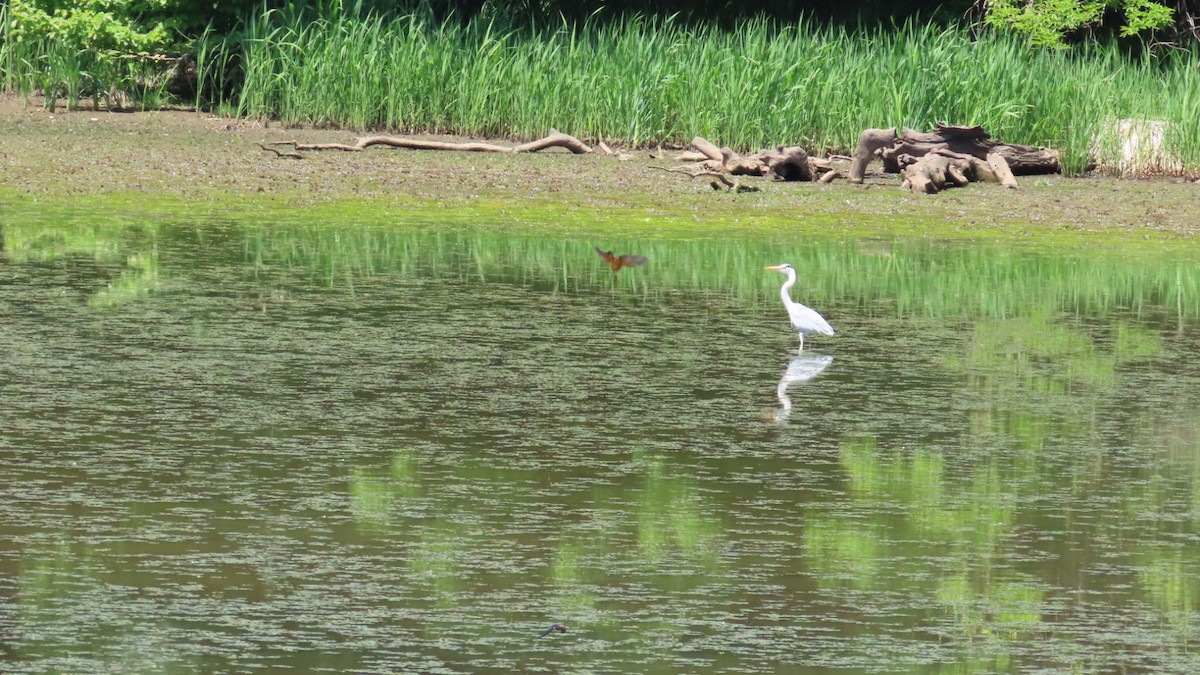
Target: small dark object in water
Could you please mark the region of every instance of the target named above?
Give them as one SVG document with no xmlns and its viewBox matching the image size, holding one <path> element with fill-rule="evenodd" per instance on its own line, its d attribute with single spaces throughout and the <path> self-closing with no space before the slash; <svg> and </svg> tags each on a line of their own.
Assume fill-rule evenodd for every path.
<svg viewBox="0 0 1200 675">
<path fill-rule="evenodd" d="M 568 632 L 566 628 L 563 624 L 559 623 L 555 623 L 551 625 L 538 636 L 541 637 L 545 637 L 555 632 L 563 633 Z"/>
<path fill-rule="evenodd" d="M 643 265 L 647 262 L 647 258 L 643 256 L 637 255 L 626 254 L 618 256 L 611 251 L 605 251 L 596 246 L 595 250 L 609 265 L 614 272 L 618 272 L 623 267 L 631 267 Z"/>
</svg>

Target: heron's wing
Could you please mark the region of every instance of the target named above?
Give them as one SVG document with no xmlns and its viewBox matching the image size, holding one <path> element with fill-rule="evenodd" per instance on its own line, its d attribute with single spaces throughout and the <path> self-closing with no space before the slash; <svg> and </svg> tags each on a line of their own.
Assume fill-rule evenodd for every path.
<svg viewBox="0 0 1200 675">
<path fill-rule="evenodd" d="M 814 333 L 828 335 L 834 335 L 834 329 L 818 312 L 800 303 L 792 303 L 788 308 L 791 321 L 794 327 L 802 333 Z"/>
<path fill-rule="evenodd" d="M 646 264 L 648 260 L 645 256 L 626 254 L 620 256 L 619 260 L 622 266 L 638 266 Z"/>
</svg>

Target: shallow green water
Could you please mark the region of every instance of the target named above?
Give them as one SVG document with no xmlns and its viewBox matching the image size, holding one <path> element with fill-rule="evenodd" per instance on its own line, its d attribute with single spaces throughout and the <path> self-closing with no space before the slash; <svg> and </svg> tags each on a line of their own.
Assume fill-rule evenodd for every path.
<svg viewBox="0 0 1200 675">
<path fill-rule="evenodd" d="M 1196 672 L 1200 631 L 1200 267 L 1183 252 L 1146 256 L 900 241 L 713 236 L 682 239 L 402 227 L 110 217 L 58 215 L 3 225 L 0 282 L 0 670 L 27 672 L 241 672 L 296 668 L 319 672 L 939 673 L 950 672 Z M 776 292 L 783 277 L 760 268 L 787 261 L 804 270 L 797 297 L 821 309 L 840 333 L 811 339 L 800 358 Z M 613 275 L 592 251 L 593 244 L 649 256 L 649 265 Z M 553 621 L 568 632 L 537 637 Z"/>
</svg>

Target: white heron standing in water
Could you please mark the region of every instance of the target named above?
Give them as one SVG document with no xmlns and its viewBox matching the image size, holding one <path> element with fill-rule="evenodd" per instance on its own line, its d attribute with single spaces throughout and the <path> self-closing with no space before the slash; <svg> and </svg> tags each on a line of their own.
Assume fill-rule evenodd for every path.
<svg viewBox="0 0 1200 675">
<path fill-rule="evenodd" d="M 798 352 L 803 350 L 804 334 L 811 334 L 834 335 L 834 330 L 826 320 L 815 310 L 791 299 L 790 290 L 796 282 L 796 271 L 791 265 L 787 263 L 768 267 L 764 269 L 782 272 L 787 275 L 787 281 L 782 285 L 780 294 L 784 305 L 788 313 L 792 324 L 799 333 L 800 343 Z"/>
</svg>

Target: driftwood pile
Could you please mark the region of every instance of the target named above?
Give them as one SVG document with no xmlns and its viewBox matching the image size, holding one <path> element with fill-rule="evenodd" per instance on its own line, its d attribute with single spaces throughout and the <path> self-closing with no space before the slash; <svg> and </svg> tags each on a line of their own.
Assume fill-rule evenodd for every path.
<svg viewBox="0 0 1200 675">
<path fill-rule="evenodd" d="M 868 163 L 875 159 L 882 160 L 885 172 L 900 173 L 904 179 L 901 186 L 918 193 L 935 193 L 947 187 L 962 186 L 973 180 L 997 182 L 1008 188 L 1017 188 L 1016 175 L 1034 175 L 1060 172 L 1058 153 L 1050 149 L 1002 143 L 990 139 L 990 135 L 979 126 L 965 127 L 938 124 L 934 132 L 922 133 L 906 129 L 899 135 L 892 129 L 868 129 L 861 134 L 849 173 L 850 183 L 862 183 Z"/>
<path fill-rule="evenodd" d="M 704 138 L 697 136 L 689 143 L 692 149 L 675 157 L 676 161 L 693 162 L 693 166 L 669 168 L 658 166 L 650 167 L 666 171 L 686 174 L 691 177 L 710 176 L 721 182 L 712 184 L 715 190 L 723 186 L 735 191 L 748 191 L 757 189 L 741 185 L 738 176 L 770 177 L 787 181 L 814 181 L 827 183 L 841 175 L 834 170 L 830 160 L 812 157 L 800 146 L 779 146 L 774 149 L 765 149 L 752 156 L 744 157 L 727 147 L 719 148 Z M 736 177 L 731 182 L 726 175 Z"/>
<path fill-rule="evenodd" d="M 736 176 L 769 176 L 788 181 L 808 181 L 829 182 L 840 175 L 833 169 L 830 161 L 809 156 L 804 148 L 797 146 L 779 146 L 774 149 L 765 149 L 752 156 L 742 157 L 728 147 L 719 148 L 704 138 L 697 136 L 690 143 L 693 151 L 679 155 L 676 161 L 698 161 L 704 170 L 721 171 Z"/>
<path fill-rule="evenodd" d="M 861 135 L 853 158 L 816 158 L 800 146 L 781 146 L 744 157 L 726 147 L 720 148 L 698 135 L 690 143 L 691 150 L 678 155 L 675 160 L 692 164 L 673 168 L 655 166 L 651 168 L 688 175 L 692 178 L 707 176 L 715 178 L 713 189 L 728 188 L 738 192 L 758 189 L 740 184 L 741 176 L 771 177 L 786 181 L 811 181 L 826 183 L 843 176 L 833 165 L 835 159 L 852 159 L 848 177 L 851 183 L 863 183 L 868 163 L 881 159 L 884 172 L 902 174 L 902 187 L 918 193 L 935 193 L 948 187 L 963 186 L 972 181 L 994 181 L 1008 188 L 1017 188 L 1015 176 L 1060 172 L 1058 153 L 1049 149 L 995 142 L 981 127 L 938 125 L 934 131 L 925 133 L 905 129 L 900 135 L 893 129 L 867 129 Z M 594 149 L 573 136 L 551 129 L 547 137 L 519 145 L 507 146 L 478 142 L 449 142 L 386 136 L 371 136 L 358 139 L 354 144 L 330 143 L 305 144 L 294 141 L 275 141 L 270 146 L 291 146 L 291 152 L 261 144 L 257 145 L 281 158 L 302 159 L 301 151 L 337 150 L 357 153 L 375 145 L 409 149 L 512 153 L 533 152 L 560 146 L 576 154 L 592 153 Z M 599 152 L 624 160 L 630 158 L 598 143 Z"/>
<path fill-rule="evenodd" d="M 868 129 L 861 134 L 849 173 L 850 183 L 863 183 L 868 162 L 882 159 L 884 172 L 902 174 L 902 187 L 918 193 L 936 193 L 948 187 L 963 186 L 973 181 L 996 182 L 1008 188 L 1017 188 L 1016 175 L 1056 173 L 1060 170 L 1057 152 L 1048 149 L 1003 143 L 993 140 L 982 127 L 938 125 L 934 132 L 922 133 L 906 129 L 901 135 L 890 129 Z M 718 148 L 703 138 L 697 137 L 690 143 L 694 151 L 678 156 L 677 160 L 699 162 L 695 169 L 654 167 L 695 176 L 771 176 L 784 180 L 816 181 L 826 183 L 843 176 L 833 167 L 832 158 L 821 159 L 809 156 L 804 149 L 796 146 L 765 150 L 751 157 L 741 157 L 728 148 Z M 726 185 L 738 189 L 739 185 L 722 178 Z"/>
</svg>

